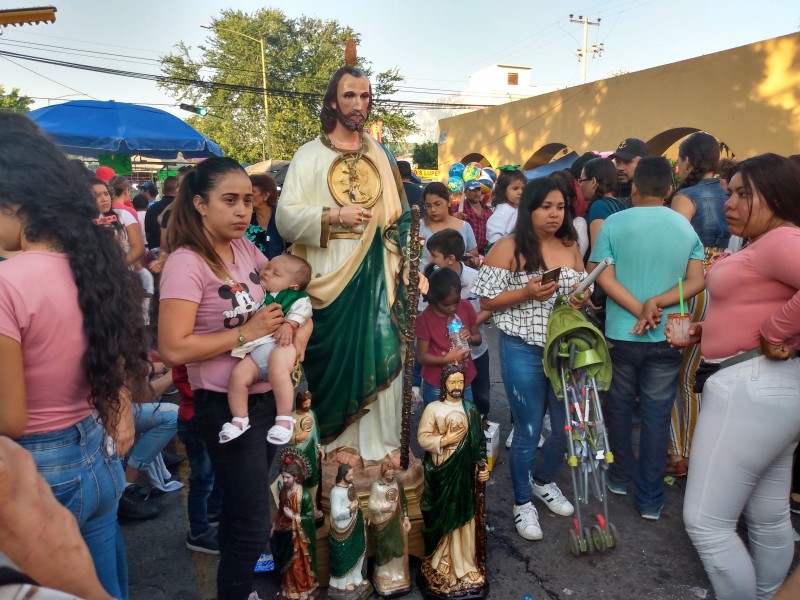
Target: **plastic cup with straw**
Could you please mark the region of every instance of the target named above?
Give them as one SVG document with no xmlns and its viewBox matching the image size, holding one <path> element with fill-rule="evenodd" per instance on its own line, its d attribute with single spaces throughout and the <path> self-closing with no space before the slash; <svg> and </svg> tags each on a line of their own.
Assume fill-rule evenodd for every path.
<svg viewBox="0 0 800 600">
<path fill-rule="evenodd" d="M 691 314 L 686 313 L 683 289 L 683 278 L 679 277 L 678 281 L 679 301 L 680 313 L 671 313 L 667 315 L 667 331 L 669 335 L 672 346 L 687 346 L 689 343 L 689 330 L 691 323 Z"/>
</svg>

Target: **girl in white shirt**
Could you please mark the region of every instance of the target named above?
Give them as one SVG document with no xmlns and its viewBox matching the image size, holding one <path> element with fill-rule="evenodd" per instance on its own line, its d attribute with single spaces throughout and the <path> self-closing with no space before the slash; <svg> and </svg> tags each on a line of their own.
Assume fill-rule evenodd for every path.
<svg viewBox="0 0 800 600">
<path fill-rule="evenodd" d="M 494 209 L 492 216 L 488 219 L 486 235 L 488 244 L 494 244 L 503 236 L 511 234 L 515 230 L 517 218 L 517 211 L 524 186 L 527 181 L 523 173 L 513 165 L 499 166 L 500 173 L 493 190 L 492 205 Z"/>
</svg>

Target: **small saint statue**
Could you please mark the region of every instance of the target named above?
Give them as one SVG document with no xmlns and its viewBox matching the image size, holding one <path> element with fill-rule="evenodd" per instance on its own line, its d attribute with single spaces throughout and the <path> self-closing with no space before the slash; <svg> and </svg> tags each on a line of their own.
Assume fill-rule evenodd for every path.
<svg viewBox="0 0 800 600">
<path fill-rule="evenodd" d="M 380 475 L 371 488 L 368 504 L 370 530 L 372 534 L 374 553 L 374 568 L 372 583 L 376 593 L 385 598 L 396 598 L 408 594 L 411 590 L 408 555 L 408 535 L 411 525 L 408 515 L 408 504 L 403 485 L 395 476 L 396 466 L 391 459 L 385 459 L 380 466 Z"/>
<path fill-rule="evenodd" d="M 485 576 L 486 558 L 486 534 L 484 508 L 485 483 L 490 475 L 486 465 L 486 446 L 480 414 L 471 402 L 463 399 L 464 369 L 459 363 L 443 367 L 441 380 L 440 399 L 427 405 L 421 417 L 418 432 L 418 441 L 425 454 L 423 461 L 424 477 L 424 489 L 420 504 L 424 523 L 423 532 L 425 556 L 418 575 L 418 584 L 424 597 L 439 599 L 457 598 L 462 599 L 485 598 L 488 592 L 488 583 Z"/>
<path fill-rule="evenodd" d="M 303 487 L 308 490 L 314 503 L 314 514 L 317 527 L 321 526 L 324 522 L 324 516 L 320 508 L 321 502 L 321 489 L 320 485 L 321 473 L 321 461 L 325 459 L 325 454 L 320 445 L 319 423 L 316 414 L 312 408 L 312 392 L 308 390 L 297 392 L 294 416 L 295 422 L 294 429 L 290 443 L 298 449 L 306 459 L 309 466 L 309 475 L 303 483 Z"/>
</svg>

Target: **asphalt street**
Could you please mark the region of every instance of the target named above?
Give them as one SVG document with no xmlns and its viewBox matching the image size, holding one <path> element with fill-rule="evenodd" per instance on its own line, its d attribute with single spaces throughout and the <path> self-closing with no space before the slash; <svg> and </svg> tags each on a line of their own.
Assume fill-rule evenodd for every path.
<svg viewBox="0 0 800 600">
<path fill-rule="evenodd" d="M 508 452 L 503 444 L 510 426 L 508 405 L 499 373 L 496 329 L 490 328 L 489 335 L 491 356 L 492 390 L 490 420 L 499 422 L 501 429 L 501 450 L 487 487 L 488 573 L 491 588 L 489 598 L 521 600 L 526 594 L 533 599 L 572 600 L 602 598 L 626 600 L 680 600 L 711 599 L 715 597 L 698 557 L 685 532 L 682 519 L 682 508 L 686 479 L 677 479 L 667 490 L 666 503 L 660 519 L 655 522 L 642 520 L 629 498 L 609 495 L 609 516 L 618 531 L 618 545 L 612 550 L 576 558 L 569 553 L 567 538 L 572 518 L 556 516 L 536 500 L 545 539 L 536 542 L 526 541 L 517 535 L 512 516 L 513 495 L 508 465 Z M 208 600 L 214 598 L 217 557 L 191 552 L 185 546 L 187 524 L 185 488 L 149 499 L 160 508 L 160 515 L 151 521 L 122 523 L 128 553 L 131 600 Z M 278 585 L 275 574 L 257 575 L 256 587 L 261 599 L 273 598 Z M 569 471 L 564 465 L 557 481 L 565 495 L 574 503 Z M 186 484 L 189 466 L 184 462 L 173 471 Z M 793 568 L 800 562 L 799 543 L 795 551 Z M 793 515 L 794 528 L 800 531 L 800 517 Z M 415 600 L 422 597 L 416 590 L 406 597 Z M 589 505 L 590 513 L 598 512 L 599 503 Z M 419 563 L 412 559 L 412 571 Z"/>
</svg>

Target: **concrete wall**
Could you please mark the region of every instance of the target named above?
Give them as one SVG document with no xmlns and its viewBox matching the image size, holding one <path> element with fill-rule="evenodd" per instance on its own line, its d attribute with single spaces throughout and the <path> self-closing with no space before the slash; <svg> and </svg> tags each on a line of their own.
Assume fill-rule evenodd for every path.
<svg viewBox="0 0 800 600">
<path fill-rule="evenodd" d="M 786 155 L 800 152 L 800 32 L 734 49 L 562 90 L 446 119 L 440 120 L 439 168 L 445 169 L 455 162 L 477 159 L 487 167 L 518 163 L 529 169 L 546 163 L 565 147 L 581 152 L 591 150 L 613 150 L 625 137 L 637 137 L 646 141 L 652 154 L 660 155 L 681 138 L 697 130 L 707 131 L 725 143 L 738 159 L 770 151 Z"/>
</svg>

